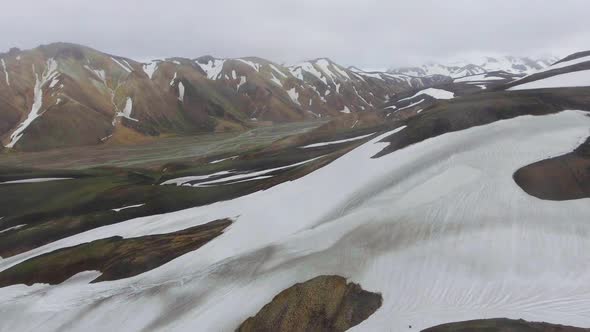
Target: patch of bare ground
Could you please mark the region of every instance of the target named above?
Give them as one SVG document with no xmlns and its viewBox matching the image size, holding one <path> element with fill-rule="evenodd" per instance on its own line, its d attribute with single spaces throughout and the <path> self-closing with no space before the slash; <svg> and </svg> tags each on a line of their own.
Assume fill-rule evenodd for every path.
<svg viewBox="0 0 590 332">
<path fill-rule="evenodd" d="M 154 235 L 125 239 L 121 237 L 113 237 L 58 250 L 27 260 L 4 271 L 0 272 L 0 287 L 21 284 L 32 285 L 36 283 L 59 284 L 80 272 L 89 271 L 99 271 L 103 274 L 92 282 L 116 280 L 134 276 L 156 268 L 182 255 L 195 250 L 222 234 L 223 230 L 231 224 L 231 220 L 223 219 L 169 234 Z"/>
<path fill-rule="evenodd" d="M 515 172 L 513 177 L 516 183 L 526 192 L 531 195 L 541 199 L 559 201 L 590 198 L 590 137 L 585 143 L 572 152 L 561 156 L 540 161 L 524 167 Z"/>
<path fill-rule="evenodd" d="M 485 320 L 477 320 L 462 322 L 446 324 L 424 330 L 422 332 L 579 332 L 590 331 L 590 329 L 588 329 L 544 323 L 530 322 L 522 320 L 496 319 L 489 319 Z"/>
<path fill-rule="evenodd" d="M 248 318 L 237 330 L 241 332 L 290 331 L 345 331 L 363 321 L 373 314 L 382 304 L 382 295 L 363 290 L 359 284 L 347 283 L 345 278 L 338 276 L 320 276 L 303 283 L 296 284 L 278 294 L 271 302 L 266 305 L 253 317 Z"/>
</svg>

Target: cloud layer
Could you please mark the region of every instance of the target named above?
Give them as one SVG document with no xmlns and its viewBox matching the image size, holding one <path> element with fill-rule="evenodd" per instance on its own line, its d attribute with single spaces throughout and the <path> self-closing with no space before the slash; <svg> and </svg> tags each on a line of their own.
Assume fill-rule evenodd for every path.
<svg viewBox="0 0 590 332">
<path fill-rule="evenodd" d="M 75 42 L 116 54 L 137 58 L 172 56 L 196 57 L 207 53 L 221 58 L 255 55 L 279 62 L 291 63 L 310 58 L 329 57 L 342 64 L 374 68 L 419 64 L 425 61 L 463 57 L 476 54 L 538 55 L 542 53 L 562 55 L 579 50 L 590 49 L 590 25 L 586 19 L 590 10 L 590 2 L 583 0 L 540 1 L 536 0 L 503 0 L 485 1 L 463 0 L 356 0 L 169 0 L 165 1 L 143 0 L 19 0 L 3 4 L 0 14 L 1 51 L 14 46 L 26 48 L 57 41 Z"/>
</svg>

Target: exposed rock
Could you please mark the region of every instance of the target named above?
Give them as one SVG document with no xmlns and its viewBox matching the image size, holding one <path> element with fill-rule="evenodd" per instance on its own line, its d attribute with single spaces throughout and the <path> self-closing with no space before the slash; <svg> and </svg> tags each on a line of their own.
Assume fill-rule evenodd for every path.
<svg viewBox="0 0 590 332">
<path fill-rule="evenodd" d="M 524 167 L 518 170 L 513 176 L 516 183 L 527 193 L 540 199 L 560 201 L 586 198 L 590 198 L 590 138 L 573 152 L 557 157 L 544 160 Z"/>
<path fill-rule="evenodd" d="M 116 280 L 137 275 L 156 268 L 184 254 L 197 249 L 221 234 L 225 228 L 232 224 L 230 220 L 225 219 L 211 222 L 207 224 L 168 234 L 144 236 L 136 238 L 124 239 L 120 237 L 113 237 L 58 250 L 27 260 L 4 271 L 0 272 L 0 287 L 4 287 L 17 284 L 31 285 L 37 283 L 58 284 L 81 272 L 99 270 L 103 274 L 92 282 Z"/>
<path fill-rule="evenodd" d="M 586 329 L 545 323 L 527 322 L 523 320 L 495 319 L 490 319 L 486 320 L 476 320 L 456 323 L 446 324 L 424 330 L 422 332 L 575 332 L 590 331 L 590 329 Z"/>
<path fill-rule="evenodd" d="M 270 331 L 345 331 L 365 320 L 377 310 L 382 304 L 382 298 L 380 294 L 364 291 L 359 284 L 347 283 L 345 278 L 338 276 L 320 276 L 306 282 L 294 285 L 278 294 L 273 300 L 262 308 L 256 316 L 248 318 L 237 330 L 242 332 L 253 331 L 259 332 Z"/>
</svg>

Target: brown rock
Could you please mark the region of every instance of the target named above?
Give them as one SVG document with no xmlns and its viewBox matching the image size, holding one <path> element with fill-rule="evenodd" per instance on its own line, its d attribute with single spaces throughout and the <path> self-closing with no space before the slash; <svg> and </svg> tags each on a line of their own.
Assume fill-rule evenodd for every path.
<svg viewBox="0 0 590 332">
<path fill-rule="evenodd" d="M 268 331 L 344 331 L 362 322 L 375 312 L 382 304 L 382 295 L 365 291 L 357 284 L 347 283 L 345 278 L 338 276 L 320 276 L 306 282 L 295 285 L 281 292 L 269 303 L 262 308 L 256 316 L 248 318 L 237 330 L 242 332 L 255 331 L 259 332 Z"/>
<path fill-rule="evenodd" d="M 545 323 L 527 322 L 523 320 L 495 319 L 490 319 L 486 320 L 476 320 L 456 323 L 446 324 L 424 330 L 422 332 L 579 332 L 590 331 L 590 329 L 586 329 Z"/>
<path fill-rule="evenodd" d="M 518 170 L 513 176 L 516 183 L 527 193 L 540 199 L 560 201 L 586 198 L 590 198 L 590 139 L 573 152 L 554 158 L 544 160 L 524 167 Z"/>
</svg>

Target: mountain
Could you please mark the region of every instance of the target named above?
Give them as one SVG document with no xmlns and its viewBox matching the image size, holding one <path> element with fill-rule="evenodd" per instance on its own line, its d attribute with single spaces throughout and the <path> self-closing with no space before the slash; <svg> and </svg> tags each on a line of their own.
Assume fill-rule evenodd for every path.
<svg viewBox="0 0 590 332">
<path fill-rule="evenodd" d="M 425 77 L 433 75 L 442 75 L 457 78 L 473 75 L 483 74 L 488 72 L 503 71 L 513 74 L 527 74 L 547 67 L 559 59 L 552 57 L 531 58 L 527 57 L 501 56 L 503 57 L 485 57 L 479 60 L 471 62 L 465 61 L 458 62 L 448 65 L 433 63 L 426 64 L 418 67 L 391 68 L 388 72 L 392 73 L 401 74 L 417 77 Z"/>
<path fill-rule="evenodd" d="M 0 56 L 0 140 L 7 149 L 31 151 L 63 147 L 144 141 L 154 136 L 181 135 L 208 132 L 239 130 L 256 126 L 261 122 L 287 122 L 334 116 L 371 110 L 388 101 L 392 96 L 409 89 L 429 86 L 438 82 L 441 77 L 415 78 L 403 74 L 371 73 L 346 68 L 326 59 L 318 59 L 287 67 L 256 57 L 221 59 L 205 56 L 194 59 L 180 58 L 161 59 L 143 63 L 127 58 L 108 54 L 83 46 L 65 43 L 55 43 L 24 51 L 14 49 Z"/>
</svg>

